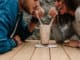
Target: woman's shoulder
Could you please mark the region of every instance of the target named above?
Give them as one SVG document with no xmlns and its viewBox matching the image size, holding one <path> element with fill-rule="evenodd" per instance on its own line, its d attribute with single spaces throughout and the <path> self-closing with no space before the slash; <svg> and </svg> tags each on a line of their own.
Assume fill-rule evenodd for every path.
<svg viewBox="0 0 80 60">
<path fill-rule="evenodd" d="M 80 6 L 76 9 L 75 14 L 75 16 L 76 20 L 80 20 Z"/>
<path fill-rule="evenodd" d="M 75 14 L 76 14 L 80 13 L 80 6 L 76 9 Z"/>
<path fill-rule="evenodd" d="M 76 11 L 80 11 L 80 6 L 78 6 L 76 10 Z"/>
</svg>

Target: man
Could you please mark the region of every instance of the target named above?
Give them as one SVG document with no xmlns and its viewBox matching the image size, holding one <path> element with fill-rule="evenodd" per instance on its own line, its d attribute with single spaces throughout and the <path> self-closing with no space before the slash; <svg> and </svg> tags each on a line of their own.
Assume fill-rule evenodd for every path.
<svg viewBox="0 0 80 60">
<path fill-rule="evenodd" d="M 76 28 L 74 27 L 74 28 L 72 28 L 74 24 L 72 24 L 73 23 L 75 18 L 74 18 L 76 16 L 78 17 L 79 14 L 80 12 L 79 11 L 77 0 L 56 0 L 55 5 L 57 8 L 59 12 L 60 16 L 58 17 L 58 21 L 57 22 L 59 22 L 59 25 L 58 28 L 59 28 L 59 31 L 58 32 L 61 32 L 57 34 L 62 35 L 62 36 L 60 36 L 64 40 L 64 39 L 70 39 L 70 37 L 72 37 L 72 35 L 74 35 L 77 32 L 77 33 L 80 33 L 78 31 L 75 31 Z M 69 45 L 73 47 L 79 47 L 79 43 L 78 40 L 76 40 L 76 42 L 71 40 L 71 43 L 68 43 L 64 45 Z M 49 14 L 50 16 L 54 16 L 56 14 L 57 11 L 54 10 L 54 8 L 52 8 L 50 9 Z M 64 22 L 67 23 L 67 21 L 69 21 L 70 27 L 68 26 L 68 24 L 64 25 Z M 78 15 L 77 14 L 75 15 L 75 12 L 78 7 Z M 79 22 L 77 20 L 80 20 L 78 18 L 76 18 L 76 21 L 77 21 L 76 23 L 78 22 L 78 26 L 79 26 Z M 77 39 L 80 38 L 76 35 Z M 67 27 L 69 27 L 69 30 L 67 30 Z M 76 38 L 71 38 L 75 40 Z M 65 18 L 65 14 L 67 14 Z M 63 18 L 60 20 L 61 17 Z M 63 26 L 60 26 L 60 25 L 63 25 Z M 62 31 L 60 31 L 60 28 Z M 60 23 L 61 21 L 62 23 Z M 59 26 L 61 27 L 59 28 Z M 76 25 L 77 28 L 77 25 Z M 59 40 L 62 41 L 62 40 Z M 71 15 L 69 16 L 69 15 Z M 66 17 L 68 17 L 66 18 Z M 68 19 L 66 20 L 66 19 Z M 66 27 L 64 28 L 64 27 Z M 66 33 L 66 32 L 68 32 Z M 61 15 L 62 15 L 62 16 Z M 62 21 L 63 21 L 63 22 Z M 67 26 L 66 25 L 67 25 Z M 54 29 L 54 28 L 53 29 Z M 79 30 L 79 29 L 78 29 Z M 54 33 L 53 34 L 54 34 Z M 69 37 L 68 36 L 69 36 Z"/>
<path fill-rule="evenodd" d="M 43 10 L 40 6 L 39 4 L 39 0 L 9 0 L 11 1 L 5 0 L 0 0 L 0 54 L 7 52 L 11 50 L 18 45 L 20 45 L 22 42 L 23 41 L 32 34 L 33 30 L 35 26 L 35 23 L 36 25 L 38 18 L 37 20 L 37 15 L 39 15 L 38 19 L 39 18 L 41 18 L 43 14 L 44 11 Z M 27 12 L 25 13 L 28 13 L 34 16 L 32 18 L 31 21 L 31 22 L 29 26 L 25 25 L 22 19 L 23 14 L 23 10 Z M 38 13 L 35 12 L 38 11 Z"/>
</svg>

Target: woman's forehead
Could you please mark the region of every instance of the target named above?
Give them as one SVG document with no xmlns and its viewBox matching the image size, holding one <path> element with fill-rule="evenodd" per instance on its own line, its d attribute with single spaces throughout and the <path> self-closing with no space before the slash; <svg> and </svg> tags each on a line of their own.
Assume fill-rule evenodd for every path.
<svg viewBox="0 0 80 60">
<path fill-rule="evenodd" d="M 63 0 L 55 0 L 59 2 Z"/>
<path fill-rule="evenodd" d="M 62 1 L 60 0 L 55 0 L 58 1 Z"/>
</svg>

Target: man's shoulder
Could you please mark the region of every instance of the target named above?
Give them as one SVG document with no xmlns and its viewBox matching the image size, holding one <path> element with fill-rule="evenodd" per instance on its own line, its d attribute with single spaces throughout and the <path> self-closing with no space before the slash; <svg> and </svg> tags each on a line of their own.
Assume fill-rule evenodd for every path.
<svg viewBox="0 0 80 60">
<path fill-rule="evenodd" d="M 0 6 L 2 6 L 6 4 L 6 5 L 9 4 L 13 4 L 18 3 L 18 0 L 9 0 L 11 1 L 7 0 L 0 0 Z"/>
</svg>

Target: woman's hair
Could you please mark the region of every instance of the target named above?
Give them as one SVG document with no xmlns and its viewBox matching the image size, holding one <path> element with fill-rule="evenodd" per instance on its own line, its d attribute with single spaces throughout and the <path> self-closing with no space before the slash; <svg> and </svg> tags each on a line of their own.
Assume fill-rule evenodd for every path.
<svg viewBox="0 0 80 60">
<path fill-rule="evenodd" d="M 75 11 L 78 6 L 78 4 L 77 0 L 64 0 L 65 5 L 66 5 L 69 10 Z"/>
<path fill-rule="evenodd" d="M 78 0 L 55 0 L 58 1 L 62 1 L 66 6 L 69 10 L 75 11 L 78 6 L 80 1 Z"/>
</svg>

